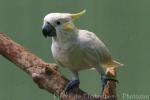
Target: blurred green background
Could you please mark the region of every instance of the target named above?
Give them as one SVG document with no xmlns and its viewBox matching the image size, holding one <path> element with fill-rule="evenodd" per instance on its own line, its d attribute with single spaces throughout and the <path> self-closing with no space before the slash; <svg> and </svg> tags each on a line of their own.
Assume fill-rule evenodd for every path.
<svg viewBox="0 0 150 100">
<path fill-rule="evenodd" d="M 128 100 L 124 96 L 124 94 L 146 95 L 150 95 L 150 86 L 149 88 L 150 80 L 150 52 L 150 0 L 86 0 L 0 0 L 0 31 L 4 32 L 14 40 L 22 45 L 41 58 L 47 62 L 54 62 L 51 53 L 50 49 L 51 43 L 51 39 L 46 39 L 42 36 L 41 29 L 43 18 L 47 13 L 54 12 L 72 12 L 70 13 L 78 12 L 84 9 L 87 9 L 87 13 L 82 17 L 75 22 L 76 26 L 80 27 L 82 29 L 86 29 L 95 32 L 104 42 L 110 50 L 114 58 L 126 65 L 122 68 L 117 68 L 117 77 L 120 82 L 117 86 L 117 91 L 119 98 L 118 100 Z M 52 95 L 51 95 L 45 91 L 39 89 L 29 76 L 18 68 L 13 64 L 1 56 L 0 57 L 0 100 L 58 100 Z M 96 71 L 86 70 L 80 72 L 80 78 L 81 82 L 80 87 L 84 90 L 93 95 L 98 95 L 101 87 L 99 77 Z M 68 77 L 69 73 L 67 69 L 60 68 L 61 73 Z M 140 100 L 150 100 L 150 98 L 145 99 Z"/>
</svg>

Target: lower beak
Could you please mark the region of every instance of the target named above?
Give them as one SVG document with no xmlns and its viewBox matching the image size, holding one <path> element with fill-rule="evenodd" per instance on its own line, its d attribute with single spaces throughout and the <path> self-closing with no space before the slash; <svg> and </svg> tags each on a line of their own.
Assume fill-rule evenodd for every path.
<svg viewBox="0 0 150 100">
<path fill-rule="evenodd" d="M 42 27 L 42 32 L 44 36 L 45 37 L 50 36 L 48 37 L 56 36 L 56 31 L 54 27 L 50 24 L 48 23 L 44 23 Z"/>
</svg>

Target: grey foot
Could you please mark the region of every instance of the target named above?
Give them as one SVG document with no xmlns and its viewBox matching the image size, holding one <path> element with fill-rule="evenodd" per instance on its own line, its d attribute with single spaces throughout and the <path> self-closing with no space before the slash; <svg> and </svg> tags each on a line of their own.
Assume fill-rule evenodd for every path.
<svg viewBox="0 0 150 100">
<path fill-rule="evenodd" d="M 66 91 L 64 92 L 67 92 L 71 90 L 75 87 L 79 86 L 79 82 L 80 84 L 79 80 L 70 80 L 66 86 L 64 90 Z"/>
<path fill-rule="evenodd" d="M 102 83 L 102 89 L 104 89 L 104 85 L 105 85 L 107 81 L 113 81 L 118 83 L 118 80 L 114 78 L 110 77 L 104 75 L 104 76 L 101 77 Z"/>
</svg>

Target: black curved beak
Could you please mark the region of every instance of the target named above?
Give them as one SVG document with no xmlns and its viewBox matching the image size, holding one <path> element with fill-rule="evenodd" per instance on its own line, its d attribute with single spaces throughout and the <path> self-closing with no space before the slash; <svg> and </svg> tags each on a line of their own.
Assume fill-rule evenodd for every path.
<svg viewBox="0 0 150 100">
<path fill-rule="evenodd" d="M 54 27 L 50 24 L 48 23 L 44 23 L 42 27 L 42 32 L 44 36 L 45 37 L 50 36 L 48 37 L 56 36 L 56 31 Z"/>
</svg>

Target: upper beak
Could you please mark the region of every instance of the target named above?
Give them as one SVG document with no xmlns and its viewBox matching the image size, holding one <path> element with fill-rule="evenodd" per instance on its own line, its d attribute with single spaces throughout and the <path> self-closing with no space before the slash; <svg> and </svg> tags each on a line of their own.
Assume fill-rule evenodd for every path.
<svg viewBox="0 0 150 100">
<path fill-rule="evenodd" d="M 52 25 L 48 23 L 44 23 L 42 27 L 42 32 L 45 37 L 50 36 L 48 37 L 56 36 L 56 31 L 54 27 Z"/>
<path fill-rule="evenodd" d="M 73 20 L 77 19 L 83 15 L 85 15 L 83 14 L 87 11 L 85 10 L 84 10 L 80 12 L 75 14 L 70 14 L 70 15 Z"/>
</svg>

